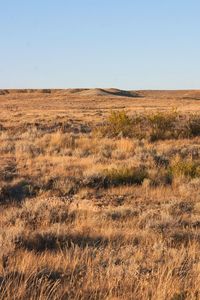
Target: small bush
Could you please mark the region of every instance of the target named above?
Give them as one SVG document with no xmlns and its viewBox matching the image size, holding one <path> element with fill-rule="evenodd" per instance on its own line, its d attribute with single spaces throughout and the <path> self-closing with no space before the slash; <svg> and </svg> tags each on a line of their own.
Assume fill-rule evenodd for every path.
<svg viewBox="0 0 200 300">
<path fill-rule="evenodd" d="M 162 186 L 171 185 L 172 183 L 172 176 L 171 172 L 167 169 L 163 169 L 159 168 L 154 173 L 153 171 L 151 175 L 150 173 L 150 185 L 153 186 Z"/>
<path fill-rule="evenodd" d="M 143 167 L 132 167 L 130 168 L 126 167 L 122 167 L 120 168 L 114 168 L 107 170 L 104 171 L 106 180 L 110 186 L 111 185 L 115 186 L 122 185 L 141 184 L 142 184 L 143 180 L 148 177 L 148 174 L 145 168 Z"/>
<path fill-rule="evenodd" d="M 132 135 L 132 131 L 133 131 L 131 118 L 129 117 L 128 116 L 125 111 L 112 111 L 109 117 L 108 116 L 107 124 L 100 129 L 101 132 L 103 136 L 116 137 L 118 136 L 123 137 L 131 137 Z"/>
<path fill-rule="evenodd" d="M 195 116 L 191 118 L 190 119 L 188 123 L 188 129 L 189 133 L 188 131 L 189 134 L 187 135 L 195 137 L 196 136 L 200 136 L 200 118 L 199 116 Z"/>
<path fill-rule="evenodd" d="M 26 180 L 21 180 L 21 181 L 14 183 L 9 184 L 0 189 L 0 202 L 13 201 L 21 201 L 25 199 L 27 197 L 31 197 L 36 196 L 36 195 L 38 192 L 38 187 L 34 185 L 33 184 L 33 183 L 25 181 Z"/>
<path fill-rule="evenodd" d="M 119 111 L 115 112 L 113 111 L 109 117 L 109 123 L 114 135 L 117 135 L 121 133 L 124 137 L 125 136 L 129 135 L 131 127 L 131 120 L 124 111 Z"/>
<path fill-rule="evenodd" d="M 175 132 L 174 130 L 177 117 L 177 113 L 175 112 L 165 113 L 159 112 L 148 116 L 148 119 L 150 127 L 150 140 L 152 141 L 161 140 L 169 138 L 174 138 L 175 136 Z"/>
<path fill-rule="evenodd" d="M 129 208 L 120 207 L 108 211 L 106 215 L 108 219 L 110 219 L 114 221 L 116 221 L 132 219 L 138 216 L 139 214 L 139 212 L 135 210 L 133 210 Z"/>
<path fill-rule="evenodd" d="M 180 201 L 182 202 L 176 203 L 170 207 L 169 211 L 172 216 L 179 216 L 186 213 L 189 214 L 191 214 L 193 212 L 194 208 L 194 203 L 193 203 L 189 201 Z"/>
<path fill-rule="evenodd" d="M 187 177 L 192 178 L 200 177 L 200 164 L 199 162 L 191 161 L 177 160 L 179 161 L 175 161 L 170 168 L 171 172 L 173 176 L 183 176 Z"/>
<path fill-rule="evenodd" d="M 58 177 L 52 177 L 48 178 L 47 182 L 44 182 L 42 189 L 51 191 L 55 193 L 60 196 L 65 196 L 73 194 L 76 192 L 79 186 L 78 180 L 75 177 L 71 176 L 64 177 L 60 176 L 61 177 L 57 176 Z"/>
</svg>

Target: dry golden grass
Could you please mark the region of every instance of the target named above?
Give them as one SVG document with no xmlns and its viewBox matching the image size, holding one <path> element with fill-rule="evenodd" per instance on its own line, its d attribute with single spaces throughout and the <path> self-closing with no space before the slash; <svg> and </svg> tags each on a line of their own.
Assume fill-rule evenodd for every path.
<svg viewBox="0 0 200 300">
<path fill-rule="evenodd" d="M 0 91 L 0 268 L 0 299 L 33 299 L 85 299 L 182 300 L 200 300 L 200 172 L 199 91 L 141 91 L 125 93 L 114 89 L 107 90 L 97 89 L 95 90 L 25 90 Z M 175 108 L 177 108 L 179 124 L 188 130 L 191 118 L 196 118 L 192 128 L 193 134 L 174 135 L 170 119 Z M 143 133 L 143 139 L 134 134 L 136 127 L 126 116 L 132 120 L 136 113 L 148 126 Z M 108 124 L 111 111 L 121 111 L 124 134 L 121 133 L 121 123 Z M 168 121 L 162 129 L 167 115 Z M 161 127 L 156 127 L 161 119 Z M 153 128 L 154 139 L 151 138 Z M 143 124 L 139 129 L 144 130 Z M 129 129 L 134 131 L 131 135 Z"/>
</svg>

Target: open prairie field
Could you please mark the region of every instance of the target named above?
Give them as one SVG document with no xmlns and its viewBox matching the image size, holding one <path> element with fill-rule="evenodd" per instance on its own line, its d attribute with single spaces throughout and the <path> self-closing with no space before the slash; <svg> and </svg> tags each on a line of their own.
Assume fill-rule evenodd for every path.
<svg viewBox="0 0 200 300">
<path fill-rule="evenodd" d="M 88 300 L 127 300 L 196 300 L 200 299 L 200 91 L 123 91 L 115 89 L 84 89 L 46 90 L 0 90 L 0 299 L 33 300 L 63 300 L 67 299 Z"/>
</svg>

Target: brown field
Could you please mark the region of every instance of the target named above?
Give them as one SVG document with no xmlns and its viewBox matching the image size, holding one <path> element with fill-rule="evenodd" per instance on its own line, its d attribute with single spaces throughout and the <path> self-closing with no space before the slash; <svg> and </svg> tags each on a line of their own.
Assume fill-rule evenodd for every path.
<svg viewBox="0 0 200 300">
<path fill-rule="evenodd" d="M 0 90 L 0 299 L 33 300 L 97 299 L 114 300 L 122 299 L 145 300 L 200 300 L 200 91 L 122 91 L 115 89 L 72 89 L 70 90 Z"/>
</svg>

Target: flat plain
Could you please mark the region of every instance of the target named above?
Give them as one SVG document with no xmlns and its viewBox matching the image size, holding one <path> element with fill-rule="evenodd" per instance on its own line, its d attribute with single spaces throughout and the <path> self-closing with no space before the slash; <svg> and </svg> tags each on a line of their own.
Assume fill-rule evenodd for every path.
<svg viewBox="0 0 200 300">
<path fill-rule="evenodd" d="M 0 90 L 0 299 L 53 299 L 96 299 L 115 300 L 120 299 L 147 300 L 187 300 L 200 299 L 200 90 L 178 91 L 124 91 L 116 89 L 100 89 L 30 90 Z"/>
</svg>

